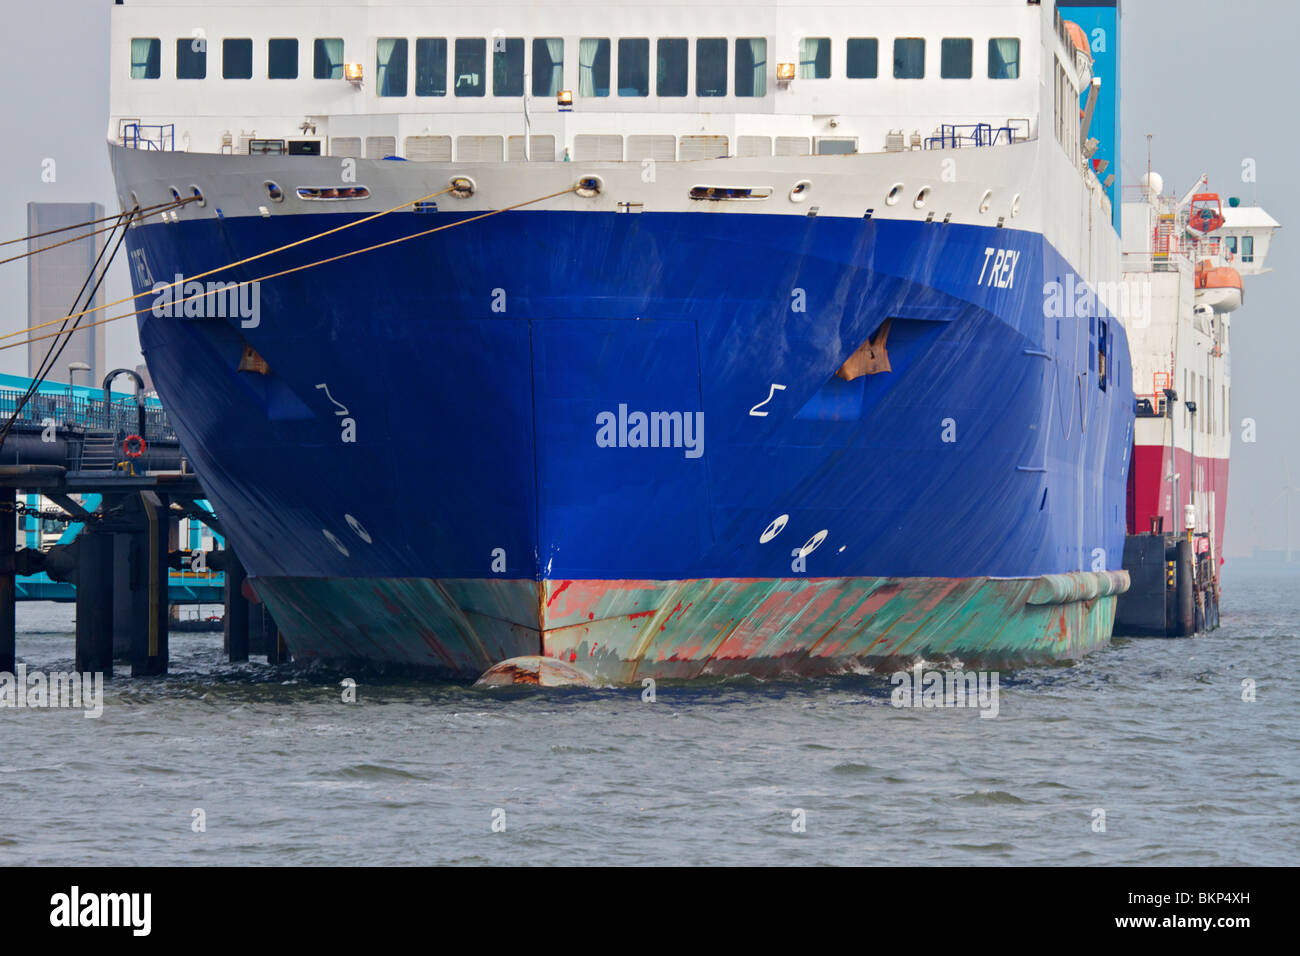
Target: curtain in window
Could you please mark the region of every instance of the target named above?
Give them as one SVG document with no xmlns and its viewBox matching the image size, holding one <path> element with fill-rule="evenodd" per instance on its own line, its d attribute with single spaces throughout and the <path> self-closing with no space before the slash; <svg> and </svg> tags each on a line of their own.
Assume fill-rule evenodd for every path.
<svg viewBox="0 0 1300 956">
<path fill-rule="evenodd" d="M 160 72 L 159 65 L 160 41 L 148 38 L 142 39 L 131 39 L 131 78 L 157 78 Z"/>
<path fill-rule="evenodd" d="M 320 79 L 341 79 L 343 75 L 343 60 L 344 46 L 342 38 L 316 39 L 315 46 L 315 64 L 314 77 Z"/>
<path fill-rule="evenodd" d="M 1015 79 L 1019 78 L 1019 51 L 1020 43 L 1017 38 L 995 38 L 990 40 L 990 78 Z"/>
<path fill-rule="evenodd" d="M 381 96 L 390 95 L 388 86 L 389 72 L 389 65 L 397 42 L 396 38 L 380 38 L 377 43 L 377 87 Z"/>
<path fill-rule="evenodd" d="M 799 74 L 800 78 L 828 78 L 830 74 L 830 40 L 826 38 L 803 38 L 801 42 L 801 48 Z"/>
<path fill-rule="evenodd" d="M 597 88 L 596 63 L 601 47 L 602 39 L 580 39 L 579 56 L 580 75 L 579 92 L 580 96 L 597 96 Z"/>
<path fill-rule="evenodd" d="M 741 52 L 747 48 L 748 58 L 752 64 L 752 88 L 748 94 L 758 98 L 766 95 L 767 66 L 766 61 L 766 38 L 737 39 L 738 50 L 737 59 L 737 69 L 740 70 L 740 60 Z M 737 95 L 742 95 L 738 75 L 737 90 Z"/>
<path fill-rule="evenodd" d="M 402 38 L 379 38 L 377 42 L 377 73 L 376 84 L 379 96 L 406 96 L 406 40 Z"/>
<path fill-rule="evenodd" d="M 549 38 L 544 41 L 547 48 L 547 54 L 551 62 L 551 71 L 550 88 L 546 95 L 557 95 L 563 87 L 563 52 L 564 42 L 562 38 Z"/>
</svg>

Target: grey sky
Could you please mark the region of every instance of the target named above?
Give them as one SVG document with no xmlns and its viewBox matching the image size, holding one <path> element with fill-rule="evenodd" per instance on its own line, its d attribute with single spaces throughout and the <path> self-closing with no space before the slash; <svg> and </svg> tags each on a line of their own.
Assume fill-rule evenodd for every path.
<svg viewBox="0 0 1300 956">
<path fill-rule="evenodd" d="M 1285 0 L 1127 0 L 1123 27 L 1124 182 L 1133 184 L 1146 169 L 1146 133 L 1154 134 L 1153 165 L 1171 189 L 1184 193 L 1202 172 L 1209 172 L 1214 190 L 1263 205 L 1284 227 L 1271 252 L 1272 274 L 1249 280 L 1245 307 L 1234 318 L 1232 359 L 1234 440 L 1225 546 L 1229 556 L 1284 545 L 1282 489 L 1284 468 L 1289 467 L 1300 485 L 1300 417 L 1293 392 L 1300 382 L 1300 331 L 1289 308 L 1296 244 L 1289 233 L 1300 229 L 1295 170 L 1300 141 L 1293 99 L 1296 95 L 1294 38 L 1300 31 L 1300 9 Z M 5 0 L 5 91 L 4 149 L 0 153 L 0 238 L 24 234 L 27 201 L 99 201 L 116 210 L 104 142 L 107 126 L 108 26 L 112 0 Z M 26 270 L 16 262 L 0 268 L 0 302 L 4 302 L 3 331 L 21 329 L 26 315 Z M 137 364 L 139 357 L 133 321 L 107 325 L 107 355 L 110 366 Z M 0 351 L 0 372 L 25 372 L 24 348 Z M 118 263 L 105 291 L 110 301 L 130 293 L 124 267 Z M 1258 443 L 1241 444 L 1241 420 L 1247 416 L 1258 422 Z M 1256 160 L 1258 183 L 1241 183 L 1242 161 Z M 42 162 L 49 157 L 57 163 L 57 181 L 42 183 Z"/>
</svg>

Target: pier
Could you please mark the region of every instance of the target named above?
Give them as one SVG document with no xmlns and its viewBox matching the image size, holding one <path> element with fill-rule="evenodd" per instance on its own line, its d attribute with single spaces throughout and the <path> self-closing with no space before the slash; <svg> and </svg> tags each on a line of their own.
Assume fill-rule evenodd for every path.
<svg viewBox="0 0 1300 956">
<path fill-rule="evenodd" d="M 225 545 L 219 518 L 207 504 L 200 477 L 193 472 L 159 401 L 144 395 L 143 384 L 133 371 L 110 372 L 100 389 L 43 382 L 25 403 L 21 400 L 32 380 L 0 375 L 0 422 L 15 418 L 0 450 L 0 533 L 10 543 L 0 551 L 0 672 L 13 672 L 16 661 L 15 610 L 19 600 L 50 600 L 76 603 L 75 669 L 112 675 L 115 661 L 129 661 L 133 676 L 166 674 L 172 607 L 189 604 L 222 604 L 225 647 L 231 661 L 246 661 L 253 650 L 265 653 L 270 664 L 284 660 L 283 645 L 266 609 L 258 604 L 235 553 Z M 135 394 L 111 393 L 112 380 L 124 373 L 136 379 Z M 65 527 L 55 543 L 45 541 L 50 525 Z M 188 548 L 181 543 L 180 522 L 189 521 Z M 204 550 L 199 525 L 210 530 L 211 548 Z"/>
</svg>

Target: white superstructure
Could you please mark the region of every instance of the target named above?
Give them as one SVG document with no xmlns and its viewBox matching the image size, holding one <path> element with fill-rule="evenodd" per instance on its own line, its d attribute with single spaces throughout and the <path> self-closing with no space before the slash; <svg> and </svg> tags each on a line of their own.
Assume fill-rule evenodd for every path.
<svg viewBox="0 0 1300 956">
<path fill-rule="evenodd" d="M 1091 166 L 1087 130 L 1080 125 L 1078 104 L 1093 82 L 1087 40 L 1048 5 L 1012 0 L 752 4 L 735 0 L 711 4 L 574 2 L 563 4 L 504 2 L 468 5 L 438 0 L 281 0 L 252 4 L 217 4 L 195 0 L 127 0 L 113 9 L 110 140 L 122 145 L 213 154 L 297 154 L 376 160 L 392 156 L 438 164 L 512 167 L 521 164 L 679 163 L 729 157 L 751 169 L 792 169 L 862 170 L 851 196 L 819 195 L 821 213 L 904 217 L 996 225 L 1039 231 L 1090 281 L 1116 277 L 1118 260 L 1108 198 Z M 821 163 L 843 155 L 891 154 L 897 157 L 877 178 L 872 164 Z M 1039 144 L 1029 162 L 973 158 L 1023 143 Z M 658 209 L 661 190 L 632 198 Z M 774 203 L 752 203 L 745 211 L 772 213 Z M 790 185 L 772 185 L 782 203 Z"/>
</svg>

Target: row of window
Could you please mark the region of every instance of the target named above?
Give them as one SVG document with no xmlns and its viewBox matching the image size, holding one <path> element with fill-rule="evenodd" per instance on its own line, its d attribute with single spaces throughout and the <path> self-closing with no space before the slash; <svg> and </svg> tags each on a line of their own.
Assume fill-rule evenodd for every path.
<svg viewBox="0 0 1300 956">
<path fill-rule="evenodd" d="M 1191 428 L 1193 423 L 1192 416 L 1185 403 L 1189 399 L 1197 402 L 1198 407 L 1194 422 L 1196 430 L 1204 434 L 1227 434 L 1227 424 L 1230 420 L 1230 415 L 1216 415 L 1212 380 L 1189 369 L 1185 369 L 1183 403 L 1184 419 L 1184 428 Z M 1227 410 L 1229 401 L 1226 386 L 1221 386 L 1220 402 L 1216 408 Z"/>
<path fill-rule="evenodd" d="M 695 40 L 694 93 L 701 97 L 761 97 L 767 95 L 767 38 L 700 38 Z M 487 95 L 488 39 L 456 38 L 449 48 L 448 39 L 424 37 L 414 40 L 414 92 L 416 96 L 446 96 L 450 87 L 456 96 L 481 97 Z M 614 41 L 609 38 L 583 38 L 578 41 L 578 96 L 649 97 L 652 86 L 650 38 L 618 38 L 616 71 L 613 67 Z M 565 41 L 561 38 L 533 38 L 529 71 L 525 38 L 492 38 L 492 95 L 500 97 L 522 97 L 529 72 L 533 96 L 554 97 L 564 86 Z M 689 39 L 661 38 L 654 40 L 653 92 L 659 97 L 686 97 L 690 88 Z M 380 37 L 377 42 L 376 89 L 381 97 L 405 97 L 411 89 L 411 42 L 406 38 Z M 873 79 L 879 76 L 879 39 L 849 37 L 844 44 L 844 76 L 850 79 Z M 940 45 L 940 78 L 969 80 L 974 74 L 975 45 L 972 38 L 942 38 Z M 833 76 L 833 44 L 830 38 L 803 38 L 800 43 L 798 76 L 803 79 L 827 79 Z M 923 79 L 926 75 L 926 39 L 897 37 L 893 42 L 893 76 L 898 79 Z M 1020 75 L 1020 41 L 1016 38 L 991 38 L 987 48 L 987 76 L 992 79 L 1017 79 Z M 270 80 L 299 78 L 299 40 L 268 39 L 266 74 Z M 221 41 L 223 79 L 251 79 L 253 74 L 253 40 L 230 37 Z M 184 37 L 176 41 L 176 78 L 203 79 L 207 77 L 207 41 Z M 342 79 L 344 46 L 340 37 L 314 40 L 312 76 L 316 79 Z M 131 41 L 131 77 L 157 80 L 161 73 L 161 39 L 137 38 Z"/>
<path fill-rule="evenodd" d="M 1240 237 L 1240 257 L 1242 263 L 1254 263 L 1254 236 L 1245 235 Z M 1236 257 L 1238 253 L 1238 236 L 1225 236 L 1224 243 L 1227 251 Z"/>
<path fill-rule="evenodd" d="M 275 38 L 267 41 L 267 79 L 297 79 L 299 75 L 299 41 L 294 38 Z M 253 41 L 248 38 L 229 38 L 221 40 L 222 60 L 222 78 L 227 79 L 251 79 L 253 74 Z M 176 41 L 176 79 L 205 79 L 207 75 L 207 41 L 199 38 L 183 38 Z M 131 78 L 136 79 L 159 79 L 161 74 L 161 40 L 156 38 L 136 38 L 131 41 Z M 343 47 L 344 41 L 340 38 L 314 40 L 313 76 L 317 79 L 341 79 L 344 71 Z"/>
</svg>

